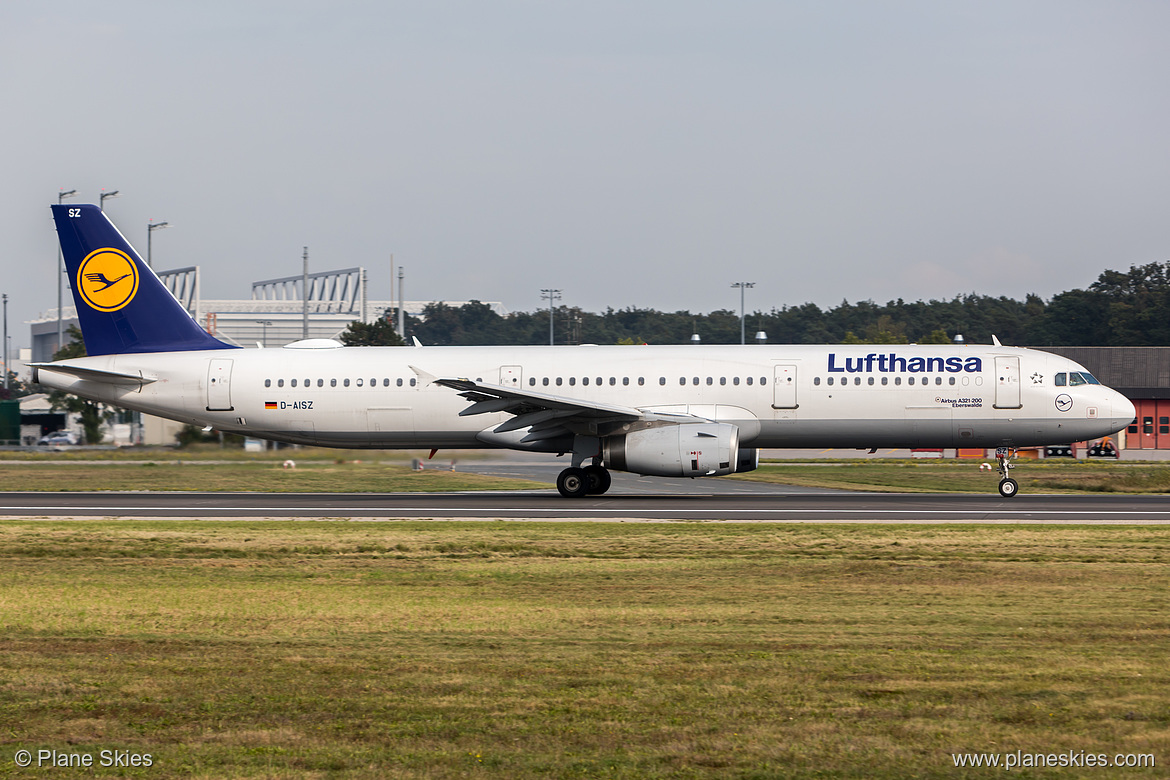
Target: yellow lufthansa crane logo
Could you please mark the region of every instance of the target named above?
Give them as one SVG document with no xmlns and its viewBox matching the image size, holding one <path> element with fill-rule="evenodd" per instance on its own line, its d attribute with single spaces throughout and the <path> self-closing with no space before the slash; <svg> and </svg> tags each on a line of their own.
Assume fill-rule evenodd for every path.
<svg viewBox="0 0 1170 780">
<path fill-rule="evenodd" d="M 83 260 L 78 271 L 76 283 L 81 296 L 90 307 L 103 312 L 113 312 L 125 307 L 134 299 L 140 283 L 137 267 L 131 258 L 123 252 L 112 248 L 104 248 L 93 251 Z"/>
</svg>

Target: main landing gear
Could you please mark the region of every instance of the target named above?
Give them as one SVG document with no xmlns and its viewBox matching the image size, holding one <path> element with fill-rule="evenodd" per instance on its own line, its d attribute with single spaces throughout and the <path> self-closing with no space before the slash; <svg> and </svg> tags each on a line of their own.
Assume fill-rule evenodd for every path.
<svg viewBox="0 0 1170 780">
<path fill-rule="evenodd" d="M 1014 467 L 1010 461 L 1016 454 L 1015 450 L 1005 447 L 1000 447 L 996 449 L 997 470 L 1001 477 L 998 488 L 1001 496 L 1005 498 L 1010 498 L 1017 495 L 1019 487 L 1017 481 L 1009 476 L 1010 470 Z"/>
<path fill-rule="evenodd" d="M 573 467 L 564 469 L 557 477 L 557 487 L 562 496 L 569 498 L 579 498 L 588 495 L 598 495 L 603 494 L 610 488 L 612 480 L 608 470 L 596 463 L 582 468 Z"/>
</svg>

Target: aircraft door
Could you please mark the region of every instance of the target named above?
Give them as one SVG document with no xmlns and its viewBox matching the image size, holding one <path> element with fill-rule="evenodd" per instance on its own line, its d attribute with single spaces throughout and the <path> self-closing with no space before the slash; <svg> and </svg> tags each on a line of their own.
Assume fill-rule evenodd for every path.
<svg viewBox="0 0 1170 780">
<path fill-rule="evenodd" d="M 229 359 L 210 359 L 209 364 L 207 382 L 207 411 L 232 411 L 230 384 L 233 360 Z"/>
<path fill-rule="evenodd" d="M 994 409 L 1021 409 L 1020 361 L 1018 357 L 995 357 L 996 385 L 996 391 Z"/>
<path fill-rule="evenodd" d="M 522 370 L 521 366 L 515 365 L 500 366 L 500 372 L 499 383 L 501 386 L 515 389 L 520 389 L 522 382 Z"/>
<path fill-rule="evenodd" d="M 779 364 L 774 367 L 774 379 L 773 384 L 774 392 L 773 409 L 794 409 L 798 407 L 797 396 L 797 366 L 793 364 Z"/>
</svg>

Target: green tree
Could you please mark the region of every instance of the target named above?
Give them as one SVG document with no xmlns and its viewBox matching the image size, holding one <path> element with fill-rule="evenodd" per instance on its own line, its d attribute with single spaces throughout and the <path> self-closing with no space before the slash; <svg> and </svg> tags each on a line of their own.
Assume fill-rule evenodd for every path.
<svg viewBox="0 0 1170 780">
<path fill-rule="evenodd" d="M 346 330 L 340 336 L 340 340 L 347 346 L 404 346 L 404 341 L 390 322 L 390 315 L 387 311 L 383 316 L 372 323 L 366 323 L 356 320 L 350 323 Z"/>
</svg>

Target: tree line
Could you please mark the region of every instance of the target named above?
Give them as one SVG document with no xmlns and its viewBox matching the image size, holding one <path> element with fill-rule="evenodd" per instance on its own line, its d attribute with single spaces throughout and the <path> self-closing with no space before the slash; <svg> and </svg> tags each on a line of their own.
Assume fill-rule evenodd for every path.
<svg viewBox="0 0 1170 780">
<path fill-rule="evenodd" d="M 748 342 L 758 330 L 766 332 L 769 343 L 944 343 L 961 334 L 968 342 L 989 343 L 993 334 L 1004 344 L 1039 347 L 1062 346 L 1157 346 L 1170 344 L 1170 261 L 1131 267 L 1128 272 L 1106 270 L 1087 288 L 1061 292 L 1047 301 L 1032 293 L 1021 300 L 970 293 L 947 300 L 848 303 L 825 309 L 811 303 L 752 312 L 745 317 Z M 553 311 L 556 344 L 617 343 L 688 344 L 696 333 L 705 344 L 732 344 L 740 342 L 739 313 L 723 309 L 704 314 L 685 311 L 668 312 L 631 308 L 595 313 L 564 305 Z M 441 303 L 427 304 L 422 317 L 407 317 L 407 334 L 429 345 L 533 345 L 549 343 L 549 310 L 499 315 L 484 303 L 473 301 L 457 308 Z M 370 325 L 354 322 L 341 339 L 349 345 L 402 344 L 392 325 L 393 315 L 389 309 L 384 318 Z"/>
</svg>

